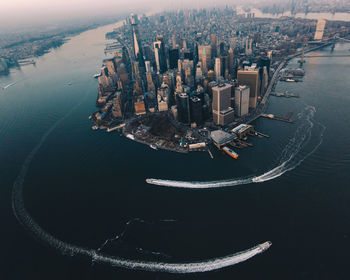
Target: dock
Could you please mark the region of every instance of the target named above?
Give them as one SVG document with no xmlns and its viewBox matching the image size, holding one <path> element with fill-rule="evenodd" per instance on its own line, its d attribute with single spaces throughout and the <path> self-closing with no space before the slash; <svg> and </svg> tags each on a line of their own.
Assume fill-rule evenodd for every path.
<svg viewBox="0 0 350 280">
<path fill-rule="evenodd" d="M 298 94 L 289 93 L 288 91 L 283 92 L 285 93 L 273 92 L 269 94 L 272 96 L 280 97 L 291 98 L 300 98 L 300 95 Z"/>
<path fill-rule="evenodd" d="M 265 117 L 266 118 L 280 121 L 289 123 L 293 123 L 295 122 L 291 119 L 290 118 L 290 114 L 292 113 L 287 113 L 287 116 L 285 117 L 276 116 L 273 114 L 265 114 L 263 113 L 262 112 L 261 117 Z"/>
</svg>

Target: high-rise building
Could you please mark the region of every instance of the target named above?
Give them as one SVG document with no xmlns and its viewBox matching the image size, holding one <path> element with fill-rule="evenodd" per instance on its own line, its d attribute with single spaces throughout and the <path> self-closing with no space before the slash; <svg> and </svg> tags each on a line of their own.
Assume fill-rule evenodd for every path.
<svg viewBox="0 0 350 280">
<path fill-rule="evenodd" d="M 163 83 L 159 89 L 158 90 L 157 98 L 158 100 L 158 109 L 160 112 L 163 111 L 167 111 L 168 109 L 169 102 L 170 98 L 170 92 L 169 88 L 167 84 Z"/>
<path fill-rule="evenodd" d="M 324 31 L 326 24 L 326 19 L 318 19 L 315 33 L 314 38 L 314 40 L 322 40 L 323 38 Z"/>
<path fill-rule="evenodd" d="M 213 120 L 216 125 L 226 125 L 234 121 L 234 109 L 230 107 L 231 105 L 231 97 L 232 85 L 228 84 L 222 84 L 212 88 L 212 92 L 213 96 L 212 100 L 212 104 Z"/>
<path fill-rule="evenodd" d="M 222 69 L 221 62 L 221 58 L 215 58 L 215 73 L 216 79 L 218 82 L 219 78 L 222 76 L 222 72 L 221 69 L 222 71 L 221 67 Z"/>
<path fill-rule="evenodd" d="M 248 85 L 239 85 L 235 90 L 235 111 L 236 115 L 240 117 L 245 115 L 248 114 L 249 110 L 249 105 L 250 89 Z"/>
<path fill-rule="evenodd" d="M 142 46 L 139 32 L 138 27 L 138 20 L 137 15 L 133 15 L 132 13 L 131 19 L 133 40 L 134 56 L 135 54 L 136 59 L 139 63 L 140 67 L 145 67 L 144 58 L 142 50 Z"/>
<path fill-rule="evenodd" d="M 157 70 L 157 73 L 164 73 L 167 69 L 166 64 L 165 49 L 163 36 L 157 36 L 157 41 L 153 43 L 154 45 L 155 58 Z"/>
<path fill-rule="evenodd" d="M 230 48 L 229 51 L 229 62 L 228 69 L 230 74 L 233 74 L 234 70 L 234 52 L 232 48 Z"/>
<path fill-rule="evenodd" d="M 198 46 L 198 58 L 202 65 L 202 70 L 203 74 L 206 74 L 211 68 L 211 46 Z"/>
<path fill-rule="evenodd" d="M 190 100 L 190 106 L 191 122 L 195 122 L 197 125 L 201 125 L 203 121 L 202 106 L 202 102 L 200 98 L 196 97 L 192 97 Z"/>
<path fill-rule="evenodd" d="M 178 93 L 176 97 L 177 106 L 178 118 L 179 122 L 186 124 L 190 124 L 190 113 L 189 100 L 189 96 L 185 93 Z"/>
<path fill-rule="evenodd" d="M 179 50 L 177 49 L 171 49 L 173 50 L 169 50 L 169 68 L 172 69 L 176 69 L 178 66 L 179 54 Z"/>
<path fill-rule="evenodd" d="M 112 112 L 113 117 L 117 118 L 121 118 L 122 116 L 123 111 L 122 108 L 122 93 L 121 91 L 117 91 L 114 95 L 113 103 Z"/>
<path fill-rule="evenodd" d="M 252 108 L 256 108 L 257 103 L 257 99 L 259 92 L 259 70 L 251 68 L 249 68 L 245 70 L 238 70 L 237 75 L 238 86 L 239 85 L 249 85 L 250 89 L 249 107 Z"/>
<path fill-rule="evenodd" d="M 252 55 L 252 39 L 248 39 L 247 37 L 246 41 L 245 50 L 245 54 L 248 55 Z"/>
<path fill-rule="evenodd" d="M 211 52 L 212 58 L 215 58 L 217 55 L 217 39 L 216 34 L 211 34 L 211 46 L 212 54 Z"/>
</svg>

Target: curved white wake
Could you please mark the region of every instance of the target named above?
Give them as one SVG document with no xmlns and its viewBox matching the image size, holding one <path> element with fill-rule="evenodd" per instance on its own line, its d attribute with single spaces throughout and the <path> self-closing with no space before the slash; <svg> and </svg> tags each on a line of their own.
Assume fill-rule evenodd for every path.
<svg viewBox="0 0 350 280">
<path fill-rule="evenodd" d="M 299 160 L 296 160 L 296 156 L 303 147 L 308 144 L 314 124 L 312 121 L 314 114 L 316 111 L 314 106 L 307 106 L 299 116 L 299 120 L 303 120 L 297 129 L 293 138 L 289 142 L 282 152 L 281 158 L 279 162 L 278 166 L 267 172 L 257 176 L 252 176 L 244 178 L 232 179 L 217 181 L 209 181 L 205 182 L 195 181 L 181 181 L 157 179 L 146 179 L 147 183 L 154 185 L 181 188 L 203 189 L 212 188 L 216 188 L 241 185 L 253 183 L 259 183 L 272 180 L 295 168 L 299 165 L 309 156 L 314 153 L 321 144 L 323 140 L 323 135 L 325 128 L 323 125 L 319 124 L 322 128 L 318 144 L 306 156 Z"/>
<path fill-rule="evenodd" d="M 34 157 L 37 153 L 50 134 L 61 122 L 69 116 L 76 107 L 80 105 L 80 103 L 73 108 L 63 117 L 54 124 L 43 136 L 39 142 L 29 154 L 23 164 L 19 174 L 14 183 L 12 193 L 12 207 L 15 215 L 19 222 L 31 233 L 38 239 L 50 247 L 59 251 L 64 255 L 84 257 L 89 259 L 93 262 L 129 269 L 137 270 L 156 271 L 174 273 L 189 273 L 211 271 L 233 265 L 244 261 L 252 257 L 265 251 L 271 246 L 271 242 L 266 242 L 247 250 L 220 258 L 211 259 L 198 262 L 188 263 L 172 263 L 131 260 L 118 257 L 105 255 L 98 250 L 84 248 L 60 240 L 44 230 L 30 215 L 24 206 L 23 193 L 24 180 L 30 165 Z"/>
</svg>

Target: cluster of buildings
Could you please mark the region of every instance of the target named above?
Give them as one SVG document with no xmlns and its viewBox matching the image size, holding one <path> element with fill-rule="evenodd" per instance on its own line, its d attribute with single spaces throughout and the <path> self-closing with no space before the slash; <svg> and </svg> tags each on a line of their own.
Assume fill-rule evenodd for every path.
<svg viewBox="0 0 350 280">
<path fill-rule="evenodd" d="M 133 15 L 125 20 L 124 25 L 113 32 L 117 42 L 114 57 L 105 61 L 99 79 L 99 92 L 97 104 L 102 108 L 96 118 L 102 122 L 111 122 L 134 116 L 163 112 L 171 116 L 180 124 L 194 128 L 199 127 L 230 127 L 242 121 L 247 116 L 254 114 L 268 87 L 272 75 L 282 60 L 287 56 L 303 48 L 306 42 L 321 40 L 328 35 L 325 20 L 318 21 L 292 18 L 274 19 L 255 18 L 254 14 L 238 15 L 233 8 L 219 9 L 185 10 L 158 14 L 150 17 Z"/>
</svg>

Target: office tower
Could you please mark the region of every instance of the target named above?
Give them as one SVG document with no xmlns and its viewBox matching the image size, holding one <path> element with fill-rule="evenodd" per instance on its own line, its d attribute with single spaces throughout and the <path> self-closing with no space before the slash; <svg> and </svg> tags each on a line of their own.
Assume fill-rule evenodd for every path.
<svg viewBox="0 0 350 280">
<path fill-rule="evenodd" d="M 147 60 L 148 61 L 145 61 L 146 74 L 147 73 L 151 73 L 152 71 L 151 66 L 151 62 Z"/>
<path fill-rule="evenodd" d="M 267 89 L 268 85 L 269 78 L 268 71 L 266 66 L 264 66 L 263 69 L 262 79 L 261 88 L 261 96 L 264 95 Z"/>
<path fill-rule="evenodd" d="M 203 74 L 206 74 L 211 67 L 211 46 L 198 46 L 198 58 L 202 65 L 202 70 Z"/>
<path fill-rule="evenodd" d="M 134 15 L 132 14 L 131 18 L 133 41 L 134 54 L 136 58 L 136 59 L 139 63 L 140 67 L 145 67 L 144 58 L 142 50 L 142 46 L 138 28 L 138 22 L 137 15 Z"/>
<path fill-rule="evenodd" d="M 174 33 L 172 36 L 172 47 L 173 49 L 177 48 L 177 41 L 176 36 Z"/>
<path fill-rule="evenodd" d="M 121 118 L 122 116 L 122 111 L 123 113 L 122 106 L 122 93 L 121 91 L 117 91 L 114 95 L 112 110 L 112 113 L 113 117 L 117 118 Z"/>
<path fill-rule="evenodd" d="M 190 113 L 189 102 L 189 98 L 188 94 L 184 93 L 178 93 L 176 97 L 177 108 L 178 116 L 178 121 L 185 124 L 190 124 Z"/>
<path fill-rule="evenodd" d="M 169 68 L 172 69 L 176 69 L 178 66 L 179 54 L 179 50 L 177 49 L 171 49 L 173 50 L 169 50 Z"/>
<path fill-rule="evenodd" d="M 194 86 L 194 80 L 191 69 L 190 68 L 186 68 L 185 73 L 185 82 L 187 86 L 192 87 Z"/>
<path fill-rule="evenodd" d="M 181 75 L 179 72 L 176 77 L 176 86 L 175 93 L 178 94 L 183 92 L 182 80 Z"/>
<path fill-rule="evenodd" d="M 250 89 L 250 93 L 249 106 L 251 108 L 256 108 L 257 102 L 257 98 L 259 91 L 259 71 L 255 69 L 251 68 L 246 69 L 248 70 L 238 70 L 237 75 L 238 86 L 239 85 L 249 85 Z"/>
<path fill-rule="evenodd" d="M 248 39 L 247 37 L 246 41 L 245 52 L 246 55 L 252 55 L 252 39 Z"/>
<path fill-rule="evenodd" d="M 116 68 L 114 62 L 114 60 L 112 59 L 105 61 L 106 68 L 108 69 L 108 73 L 112 75 L 112 74 L 116 74 Z"/>
<path fill-rule="evenodd" d="M 224 42 L 220 42 L 219 47 L 219 55 L 221 56 L 225 56 L 226 55 L 225 44 Z"/>
<path fill-rule="evenodd" d="M 158 100 L 158 109 L 160 112 L 163 111 L 167 111 L 170 99 L 170 90 L 167 84 L 163 83 L 159 89 L 158 90 L 157 98 Z"/>
<path fill-rule="evenodd" d="M 110 87 L 114 87 L 115 84 L 114 83 L 113 79 L 109 76 L 107 67 L 105 66 L 101 68 L 101 75 L 98 79 L 98 83 L 104 87 L 105 88 Z"/>
<path fill-rule="evenodd" d="M 234 112 L 233 108 L 229 107 L 231 106 L 231 97 L 232 85 L 228 84 L 223 84 L 219 85 L 212 88 L 212 93 L 213 95 L 212 104 L 213 120 L 216 125 L 226 125 L 234 121 Z"/>
<path fill-rule="evenodd" d="M 137 115 L 141 115 L 146 114 L 146 110 L 145 106 L 144 97 L 145 96 L 141 95 L 139 96 L 135 99 L 134 104 L 135 114 Z"/>
<path fill-rule="evenodd" d="M 192 51 L 185 51 L 184 54 L 184 59 L 187 59 L 193 61 L 194 60 L 193 53 Z"/>
<path fill-rule="evenodd" d="M 157 97 L 154 91 L 149 91 L 145 93 L 145 105 L 147 109 L 150 113 L 154 113 L 155 112 L 157 107 L 158 107 Z"/>
<path fill-rule="evenodd" d="M 212 58 L 215 58 L 217 55 L 217 39 L 216 34 L 211 34 L 211 46 L 212 54 Z"/>
<path fill-rule="evenodd" d="M 314 40 L 322 40 L 323 38 L 324 31 L 326 23 L 326 20 L 324 19 L 318 19 L 315 33 L 314 38 Z"/>
<path fill-rule="evenodd" d="M 191 122 L 195 122 L 197 125 L 201 125 L 203 121 L 202 106 L 202 102 L 200 98 L 196 97 L 192 97 L 190 100 L 190 108 L 191 118 Z"/>
<path fill-rule="evenodd" d="M 217 82 L 218 80 L 222 75 L 221 68 L 222 67 L 221 64 L 221 59 L 219 58 L 215 58 L 215 74 Z"/>
<path fill-rule="evenodd" d="M 157 73 L 163 73 L 165 72 L 167 67 L 166 66 L 165 48 L 164 46 L 163 37 L 161 36 L 157 36 L 157 41 L 152 44 L 154 44 L 155 62 L 156 60 Z"/>
<path fill-rule="evenodd" d="M 234 52 L 232 48 L 230 48 L 229 51 L 229 60 L 228 69 L 230 74 L 233 74 L 234 70 Z"/>
<path fill-rule="evenodd" d="M 201 63 L 200 61 L 197 65 L 196 70 L 196 76 L 195 74 L 196 78 L 196 81 L 197 83 L 203 78 L 203 74 L 201 64 Z"/>
<path fill-rule="evenodd" d="M 249 113 L 249 105 L 250 89 L 248 85 L 239 85 L 235 90 L 235 112 L 237 116 L 241 117 Z"/>
<path fill-rule="evenodd" d="M 147 81 L 147 87 L 148 91 L 155 91 L 155 86 L 153 80 L 152 74 L 149 71 L 146 75 Z"/>
</svg>

